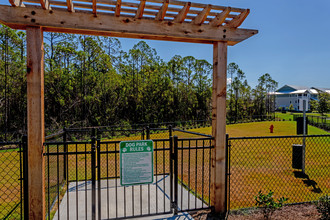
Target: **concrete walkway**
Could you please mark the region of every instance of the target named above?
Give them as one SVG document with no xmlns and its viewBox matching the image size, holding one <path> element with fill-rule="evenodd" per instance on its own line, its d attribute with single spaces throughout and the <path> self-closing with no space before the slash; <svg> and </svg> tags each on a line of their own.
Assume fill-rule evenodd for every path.
<svg viewBox="0 0 330 220">
<path fill-rule="evenodd" d="M 149 185 L 133 186 L 120 187 L 120 179 L 115 179 L 101 180 L 101 219 L 117 218 L 121 218 L 144 215 L 170 212 L 170 178 L 167 174 L 166 176 L 159 176 L 154 178 L 154 183 Z M 92 198 L 91 181 L 81 181 L 79 182 L 73 182 L 69 184 L 69 189 L 64 196 L 59 209 L 55 214 L 54 219 L 92 219 Z M 202 208 L 203 204 L 201 200 L 197 198 L 185 188 L 178 184 L 178 200 L 179 210 L 184 209 Z M 145 216 L 137 219 L 192 219 L 188 213 L 182 213 L 177 216 L 171 214 L 151 216 Z M 96 214 L 97 212 L 98 191 L 97 187 L 98 183 L 96 181 Z"/>
</svg>

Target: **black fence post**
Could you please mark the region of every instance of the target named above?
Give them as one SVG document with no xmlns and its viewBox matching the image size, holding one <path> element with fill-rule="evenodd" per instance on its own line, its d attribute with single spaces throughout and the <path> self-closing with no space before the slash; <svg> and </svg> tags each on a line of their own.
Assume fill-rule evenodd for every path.
<svg viewBox="0 0 330 220">
<path fill-rule="evenodd" d="M 101 161 L 100 146 L 101 136 L 98 128 L 97 131 L 97 171 L 98 189 L 98 219 L 100 220 L 101 218 Z"/>
<path fill-rule="evenodd" d="M 174 205 L 173 192 L 173 163 L 174 159 L 173 146 L 173 138 L 171 135 L 169 139 L 170 147 L 170 197 L 171 211 L 173 212 Z"/>
<path fill-rule="evenodd" d="M 225 211 L 228 215 L 229 207 L 228 207 L 230 196 L 228 192 L 228 187 L 230 183 L 228 182 L 230 174 L 229 171 L 229 140 L 229 136 L 230 135 L 226 134 L 226 148 L 225 155 L 226 159 L 225 168 L 226 177 L 225 186 L 225 206 L 226 210 Z"/>
<path fill-rule="evenodd" d="M 92 181 L 92 220 L 95 220 L 96 218 L 96 181 L 96 159 L 95 150 L 96 146 L 95 145 L 96 141 L 95 134 L 95 128 L 92 128 L 91 146 L 91 163 Z"/>
<path fill-rule="evenodd" d="M 169 128 L 169 138 L 172 138 L 172 125 L 169 125 L 168 130 Z"/>
<path fill-rule="evenodd" d="M 66 141 L 67 143 L 67 133 L 66 128 L 63 128 L 63 133 L 64 131 L 63 135 L 64 151 L 64 165 L 63 170 L 64 168 L 63 174 L 64 176 L 64 180 L 68 180 L 67 175 L 67 163 L 68 157 L 67 153 L 68 151 Z"/>
<path fill-rule="evenodd" d="M 144 140 L 145 140 L 145 128 L 144 127 L 142 128 L 141 139 Z"/>
<path fill-rule="evenodd" d="M 178 137 L 176 136 L 174 136 L 174 169 L 174 215 L 177 215 L 178 211 Z"/>
<path fill-rule="evenodd" d="M 146 139 L 149 140 L 150 138 L 150 128 L 148 125 L 146 128 Z"/>
<path fill-rule="evenodd" d="M 29 204 L 28 184 L 28 154 L 27 150 L 28 150 L 27 140 L 27 136 L 25 134 L 22 138 L 23 157 L 23 194 L 24 206 L 23 204 L 24 210 L 24 220 L 28 220 L 29 218 Z"/>
</svg>

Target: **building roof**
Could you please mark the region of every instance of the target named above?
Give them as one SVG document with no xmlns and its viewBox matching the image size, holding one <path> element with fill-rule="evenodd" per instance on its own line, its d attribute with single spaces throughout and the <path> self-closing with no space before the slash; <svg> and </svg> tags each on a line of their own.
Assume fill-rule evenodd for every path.
<svg viewBox="0 0 330 220">
<path fill-rule="evenodd" d="M 277 90 L 276 91 L 275 93 L 269 93 L 272 95 L 277 94 L 275 95 L 286 94 L 302 94 L 304 93 L 317 94 L 320 92 L 318 91 L 326 92 L 330 94 L 330 89 L 328 88 L 310 87 L 291 85 L 285 85 L 283 86 Z"/>
</svg>

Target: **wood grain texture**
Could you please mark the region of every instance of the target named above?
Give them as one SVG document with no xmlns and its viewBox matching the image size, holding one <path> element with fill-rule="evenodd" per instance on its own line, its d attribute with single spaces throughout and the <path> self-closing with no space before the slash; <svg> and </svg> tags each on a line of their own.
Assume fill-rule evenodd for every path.
<svg viewBox="0 0 330 220">
<path fill-rule="evenodd" d="M 41 7 L 46 10 L 51 10 L 51 8 L 49 0 L 40 0 Z"/>
<path fill-rule="evenodd" d="M 182 23 L 185 19 L 188 13 L 191 6 L 191 2 L 187 2 L 184 6 L 179 12 L 177 16 L 174 18 L 173 22 L 176 23 Z"/>
<path fill-rule="evenodd" d="M 213 44 L 213 83 L 212 106 L 212 135 L 214 138 L 214 150 L 212 156 L 212 176 L 211 180 L 212 192 L 212 203 L 215 208 L 215 212 L 220 213 L 224 213 L 226 210 L 225 203 L 226 205 L 225 197 L 225 187 L 226 175 L 225 171 L 226 161 L 226 97 L 227 71 L 227 42 L 218 42 Z"/>
<path fill-rule="evenodd" d="M 66 0 L 67 4 L 67 8 L 69 12 L 75 12 L 73 2 L 72 0 Z"/>
<path fill-rule="evenodd" d="M 222 25 L 229 14 L 231 10 L 231 7 L 227 7 L 227 8 L 216 16 L 210 23 L 211 26 L 217 27 Z"/>
<path fill-rule="evenodd" d="M 146 2 L 146 0 L 141 0 L 140 3 L 139 7 L 138 8 L 136 13 L 135 18 L 140 19 L 143 17 L 144 10 Z"/>
<path fill-rule="evenodd" d="M 25 7 L 25 6 L 22 0 L 9 0 L 9 3 L 14 7 Z"/>
<path fill-rule="evenodd" d="M 115 16 L 118 17 L 120 16 L 121 6 L 121 0 L 117 0 L 116 5 L 115 12 Z"/>
<path fill-rule="evenodd" d="M 168 8 L 169 0 L 164 0 L 164 2 L 157 14 L 155 18 L 155 20 L 159 21 L 163 21 L 166 14 Z"/>
<path fill-rule="evenodd" d="M 213 27 L 209 25 L 196 25 L 189 23 L 175 23 L 167 21 L 160 22 L 153 19 L 140 19 L 117 17 L 109 15 L 98 14 L 97 18 L 88 12 L 80 12 L 70 13 L 65 10 L 61 11 L 58 10 L 50 12 L 39 8 L 24 8 L 18 7 L 14 8 L 9 6 L 0 6 L 1 20 L 7 25 L 15 28 L 20 27 L 24 29 L 28 26 L 42 26 L 44 30 L 70 33 L 85 34 L 87 33 L 95 35 L 112 35 L 118 37 L 124 37 L 146 39 L 162 40 L 186 42 L 205 43 L 212 44 L 216 41 L 227 41 L 231 46 L 256 34 L 259 31 L 244 29 L 217 27 Z"/>
<path fill-rule="evenodd" d="M 45 184 L 44 180 L 45 170 L 45 164 L 43 154 L 43 146 L 45 133 L 44 132 L 44 59 L 43 36 L 43 30 L 39 27 L 29 27 L 26 29 L 27 49 L 27 115 L 28 143 L 28 160 L 29 204 L 29 215 L 30 219 L 44 219 L 45 213 Z"/>
<path fill-rule="evenodd" d="M 242 24 L 250 12 L 249 8 L 248 10 L 247 8 L 245 11 L 240 14 L 236 17 L 231 20 L 231 21 L 226 24 L 227 27 L 237 28 L 238 27 Z"/>
<path fill-rule="evenodd" d="M 93 0 L 92 3 L 92 8 L 94 16 L 98 15 L 97 14 L 97 0 Z"/>
<path fill-rule="evenodd" d="M 195 24 L 200 25 L 205 22 L 206 19 L 212 7 L 212 5 L 209 5 L 201 11 L 193 20 L 194 25 Z"/>
</svg>

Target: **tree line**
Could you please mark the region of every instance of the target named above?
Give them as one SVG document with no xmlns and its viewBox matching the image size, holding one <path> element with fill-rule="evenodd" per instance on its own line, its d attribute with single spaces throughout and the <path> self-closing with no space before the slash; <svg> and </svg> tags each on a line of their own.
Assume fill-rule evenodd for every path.
<svg viewBox="0 0 330 220">
<path fill-rule="evenodd" d="M 143 41 L 139 42 L 128 51 L 123 51 L 119 40 L 115 38 L 52 33 L 44 33 L 45 45 L 45 123 L 47 131 L 54 131 L 64 127 L 119 125 L 128 125 L 146 123 L 156 123 L 182 121 L 210 120 L 211 115 L 212 77 L 212 65 L 207 61 L 189 56 L 183 57 L 176 54 L 167 62 L 160 58 L 156 50 Z M 1 133 L 8 132 L 17 132 L 24 133 L 26 128 L 26 47 L 25 32 L 13 30 L 1 25 L 0 30 L 0 124 Z M 228 68 L 228 76 L 232 80 L 228 87 L 228 119 L 234 120 L 255 115 L 264 115 L 272 111 L 273 99 L 266 94 L 276 89 L 278 83 L 273 80 L 269 74 L 265 74 L 259 78 L 257 87 L 253 89 L 249 86 L 244 72 L 234 63 L 229 63 Z"/>
</svg>

